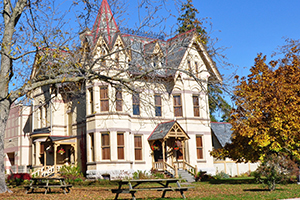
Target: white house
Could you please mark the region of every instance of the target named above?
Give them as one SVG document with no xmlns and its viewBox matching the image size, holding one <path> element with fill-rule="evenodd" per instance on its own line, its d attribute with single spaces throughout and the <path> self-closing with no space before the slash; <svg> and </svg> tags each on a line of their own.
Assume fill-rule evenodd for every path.
<svg viewBox="0 0 300 200">
<path fill-rule="evenodd" d="M 88 81 L 80 95 L 74 96 L 64 95 L 61 90 L 64 86 L 58 84 L 54 86 L 43 87 L 31 93 L 33 101 L 32 128 L 30 135 L 31 154 L 29 164 L 41 175 L 47 175 L 56 171 L 64 164 L 79 164 L 89 177 L 109 176 L 113 178 L 128 176 L 134 171 L 155 169 L 167 172 L 175 176 L 178 169 L 183 169 L 194 173 L 199 170 L 206 171 L 211 174 L 215 173 L 214 162 L 209 153 L 212 149 L 212 144 L 207 91 L 207 83 L 209 79 L 221 82 L 222 78 L 194 30 L 189 31 L 166 40 L 130 34 L 127 30 L 123 34 L 116 23 L 109 6 L 107 0 L 103 0 L 97 17 L 92 30 L 86 30 L 80 34 L 83 50 L 93 56 L 89 61 L 93 64 L 88 67 L 103 76 L 116 76 L 124 78 L 136 79 L 131 85 L 130 90 L 118 82 L 100 81 Z M 39 74 L 35 66 L 31 76 Z M 154 69 L 151 73 L 148 69 Z"/>
</svg>

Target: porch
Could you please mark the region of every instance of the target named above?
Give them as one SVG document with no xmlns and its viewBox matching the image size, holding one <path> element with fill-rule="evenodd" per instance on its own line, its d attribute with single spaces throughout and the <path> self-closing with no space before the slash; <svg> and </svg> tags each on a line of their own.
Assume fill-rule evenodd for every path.
<svg viewBox="0 0 300 200">
<path fill-rule="evenodd" d="M 62 166 L 67 165 L 77 165 L 77 141 L 76 137 L 53 136 L 49 136 L 40 146 L 41 156 L 40 155 L 41 165 L 34 168 L 34 172 L 31 174 L 37 177 L 46 177 L 57 174 Z"/>
<path fill-rule="evenodd" d="M 152 154 L 152 169 L 155 170 L 166 173 L 177 178 L 179 177 L 178 171 L 181 170 L 187 171 L 189 173 L 194 177 L 198 171 L 197 166 L 193 166 L 187 162 L 186 157 L 187 152 L 186 149 L 186 141 L 190 139 L 190 138 L 187 134 L 182 128 L 177 121 L 170 121 L 172 122 L 167 122 L 159 124 L 154 130 L 150 136 L 149 135 L 148 141 L 152 151 L 151 156 Z"/>
</svg>

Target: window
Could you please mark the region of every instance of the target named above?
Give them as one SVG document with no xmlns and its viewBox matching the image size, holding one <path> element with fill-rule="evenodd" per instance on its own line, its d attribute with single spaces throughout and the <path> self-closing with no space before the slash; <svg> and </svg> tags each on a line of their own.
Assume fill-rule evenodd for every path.
<svg viewBox="0 0 300 200">
<path fill-rule="evenodd" d="M 199 71 L 197 70 L 199 70 L 198 67 L 198 62 L 195 62 L 195 67 L 196 73 L 196 77 L 198 77 L 198 75 Z"/>
<path fill-rule="evenodd" d="M 93 96 L 93 88 L 91 88 L 90 90 L 89 88 L 90 97 L 89 101 L 90 105 L 90 111 L 91 113 L 89 114 L 93 114 L 94 113 L 94 109 Z"/>
<path fill-rule="evenodd" d="M 70 112 L 67 114 L 68 118 L 68 136 L 71 136 L 72 134 L 72 128 L 73 114 L 74 113 Z"/>
<path fill-rule="evenodd" d="M 48 124 L 47 116 L 48 108 L 47 110 L 47 105 L 45 105 L 44 108 L 44 114 L 43 118 L 45 126 L 49 125 Z"/>
<path fill-rule="evenodd" d="M 109 111 L 109 103 L 108 92 L 108 88 L 107 86 L 103 86 L 101 87 L 100 88 L 100 97 L 101 111 Z"/>
<path fill-rule="evenodd" d="M 124 133 L 117 133 L 117 147 L 118 159 L 124 159 Z"/>
<path fill-rule="evenodd" d="M 177 95 L 173 95 L 173 99 L 174 103 L 173 101 L 174 107 L 174 116 L 182 116 L 182 108 L 181 99 L 181 95 L 179 94 L 175 94 Z"/>
<path fill-rule="evenodd" d="M 134 144 L 135 156 L 135 160 L 142 160 L 142 136 L 140 136 L 136 135 L 135 137 L 134 135 Z"/>
<path fill-rule="evenodd" d="M 159 94 L 155 94 L 155 116 L 162 116 L 161 109 L 162 104 L 161 101 L 161 95 Z"/>
<path fill-rule="evenodd" d="M 94 133 L 91 133 L 89 134 L 90 138 L 90 161 L 95 161 L 95 157 L 94 146 L 95 145 L 94 142 Z"/>
<path fill-rule="evenodd" d="M 195 117 L 199 117 L 200 116 L 199 101 L 199 96 L 197 95 L 193 95 L 193 101 L 194 115 Z"/>
<path fill-rule="evenodd" d="M 116 111 L 122 111 L 122 105 L 123 107 L 122 102 L 123 102 L 122 97 L 122 89 L 120 88 L 116 88 Z"/>
<path fill-rule="evenodd" d="M 102 152 L 102 160 L 109 160 L 110 158 L 110 140 L 109 133 L 102 133 L 101 136 L 102 146 L 101 144 Z"/>
<path fill-rule="evenodd" d="M 197 155 L 197 159 L 203 159 L 203 149 L 202 136 L 200 135 L 196 135 L 196 141 Z"/>
<path fill-rule="evenodd" d="M 133 107 L 133 115 L 140 115 L 140 98 L 138 93 L 136 93 L 132 95 Z"/>
<path fill-rule="evenodd" d="M 191 64 L 190 60 L 187 61 L 188 69 L 190 72 L 192 71 Z"/>
<path fill-rule="evenodd" d="M 43 111 L 42 107 L 39 107 L 39 116 L 40 128 L 44 127 L 43 126 Z"/>
</svg>

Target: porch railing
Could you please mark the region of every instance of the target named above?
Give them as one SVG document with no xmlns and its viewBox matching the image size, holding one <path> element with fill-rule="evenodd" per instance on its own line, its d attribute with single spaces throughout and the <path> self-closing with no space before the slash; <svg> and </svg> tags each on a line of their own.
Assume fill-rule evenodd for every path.
<svg viewBox="0 0 300 200">
<path fill-rule="evenodd" d="M 191 174 L 195 176 L 197 173 L 198 169 L 197 168 L 197 164 L 195 167 L 193 166 L 189 163 L 185 161 L 177 161 L 173 163 L 175 165 L 173 166 L 165 162 L 154 162 L 153 165 L 153 169 L 155 169 L 159 171 L 165 171 L 175 176 L 178 174 L 178 171 L 176 170 L 181 169 L 186 170 Z"/>
<path fill-rule="evenodd" d="M 153 165 L 153 169 L 157 169 L 155 170 L 166 172 L 174 176 L 175 176 L 179 173 L 177 173 L 177 168 L 176 168 L 169 164 L 165 162 L 154 162 Z"/>
<path fill-rule="evenodd" d="M 185 161 L 176 161 L 175 160 L 174 165 L 176 165 L 178 169 L 181 169 L 186 170 L 190 173 L 195 176 L 197 172 L 197 165 L 194 167 L 189 163 Z"/>
<path fill-rule="evenodd" d="M 44 167 L 44 166 L 39 168 L 30 174 L 32 175 L 30 176 L 37 177 L 46 177 L 50 176 L 50 175 L 55 173 L 55 166 L 48 166 Z M 60 171 L 60 168 L 64 165 L 56 165 L 56 172 Z"/>
</svg>

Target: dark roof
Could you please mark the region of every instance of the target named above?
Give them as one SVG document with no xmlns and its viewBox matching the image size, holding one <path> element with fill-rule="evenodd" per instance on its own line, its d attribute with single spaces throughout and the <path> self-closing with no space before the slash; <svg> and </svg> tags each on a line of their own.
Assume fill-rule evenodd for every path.
<svg viewBox="0 0 300 200">
<path fill-rule="evenodd" d="M 49 136 L 47 140 L 51 139 L 49 140 L 52 141 L 56 141 L 68 139 L 74 138 L 75 137 L 67 136 Z"/>
<path fill-rule="evenodd" d="M 37 134 L 46 133 L 50 133 L 50 128 L 46 127 L 48 128 L 44 128 L 34 129 L 34 130 L 32 134 Z"/>
<path fill-rule="evenodd" d="M 176 122 L 177 121 L 168 121 L 170 122 L 166 122 L 158 124 L 157 126 L 149 137 L 148 140 L 156 140 L 163 139 L 168 133 L 173 126 Z"/>
<path fill-rule="evenodd" d="M 211 128 L 213 133 L 216 137 L 220 143 L 222 147 L 224 147 L 226 143 L 231 143 L 231 135 L 233 131 L 231 130 L 232 126 L 230 123 L 215 122 L 211 122 Z"/>
</svg>

